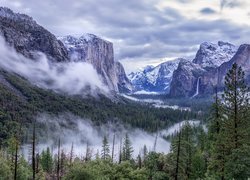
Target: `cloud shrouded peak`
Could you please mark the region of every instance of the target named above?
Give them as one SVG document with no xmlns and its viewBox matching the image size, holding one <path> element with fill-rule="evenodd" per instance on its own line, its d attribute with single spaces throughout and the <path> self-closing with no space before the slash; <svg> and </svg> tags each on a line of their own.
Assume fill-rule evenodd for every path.
<svg viewBox="0 0 250 180">
<path fill-rule="evenodd" d="M 60 36 L 69 34 L 78 35 L 86 33 L 91 33 L 113 42 L 115 50 L 115 58 L 123 63 L 128 72 L 139 66 L 160 62 L 158 60 L 164 58 L 187 57 L 192 58 L 197 50 L 200 43 L 205 41 L 216 42 L 219 40 L 228 41 L 237 45 L 250 42 L 250 22 L 248 21 L 249 15 L 248 7 L 250 6 L 250 2 L 242 0 L 233 1 L 229 0 L 214 0 L 208 1 L 192 0 L 188 1 L 184 0 L 171 1 L 159 0 L 130 0 L 126 1 L 118 0 L 85 0 L 81 1 L 57 0 L 52 1 L 48 0 L 41 1 L 25 0 L 15 0 L 11 1 L 5 0 L 0 0 L 0 5 L 11 8 L 13 11 L 27 14 L 35 19 L 40 24 L 56 35 Z"/>
</svg>

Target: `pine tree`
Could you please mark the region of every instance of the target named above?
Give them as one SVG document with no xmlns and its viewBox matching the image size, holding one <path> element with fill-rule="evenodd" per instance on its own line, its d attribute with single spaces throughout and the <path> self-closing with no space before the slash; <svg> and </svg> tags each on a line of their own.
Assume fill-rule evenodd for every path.
<svg viewBox="0 0 250 180">
<path fill-rule="evenodd" d="M 218 96 L 217 86 L 216 88 L 215 101 L 212 107 L 212 109 L 209 128 L 208 136 L 211 143 L 210 151 L 211 155 L 210 161 L 208 167 L 208 175 L 212 177 L 212 178 L 224 180 L 225 178 L 225 161 L 226 157 L 225 146 L 225 130 L 223 126 L 223 123 L 224 119 L 222 115 L 223 114 L 222 109 L 223 109 L 223 105 L 221 101 Z"/>
<path fill-rule="evenodd" d="M 244 77 L 244 73 L 241 67 L 240 68 L 235 62 L 232 67 L 228 72 L 225 78 L 225 87 L 221 102 L 220 101 L 216 101 L 217 110 L 213 117 L 216 121 L 212 121 L 212 125 L 209 129 L 210 133 L 210 138 L 212 142 L 211 160 L 209 164 L 209 175 L 214 178 L 227 179 L 231 179 L 236 178 L 240 176 L 245 178 L 250 176 L 248 172 L 250 168 L 250 158 L 247 154 L 249 153 L 241 153 L 250 150 L 249 146 L 250 142 L 249 135 L 249 106 L 248 89 L 245 83 Z M 244 161 L 239 161 L 239 154 L 241 154 Z"/>
<path fill-rule="evenodd" d="M 236 161 L 235 157 L 237 157 L 237 153 L 250 149 L 249 144 L 250 146 L 249 117 L 249 99 L 248 92 L 249 88 L 246 85 L 244 78 L 244 72 L 241 67 L 239 67 L 235 62 L 232 67 L 227 74 L 225 78 L 225 88 L 224 93 L 222 97 L 223 103 L 223 114 L 225 118 L 223 126 L 225 130 L 225 146 L 226 160 L 225 169 L 227 178 L 237 178 L 239 174 L 242 176 L 249 177 L 248 171 L 243 169 L 250 169 L 250 165 L 249 163 L 250 159 L 245 152 L 245 158 L 241 157 L 246 160 L 242 162 Z M 241 154 L 244 156 L 244 153 Z M 238 164 L 235 163 L 238 162 Z"/>
<path fill-rule="evenodd" d="M 61 169 L 60 164 L 60 153 L 61 149 L 60 151 L 61 146 L 60 137 L 58 143 L 58 148 L 57 161 L 57 179 L 59 180 L 60 178 L 60 167 Z"/>
<path fill-rule="evenodd" d="M 176 180 L 181 179 L 188 179 L 191 175 L 193 154 L 194 152 L 194 143 L 191 124 L 187 123 L 180 129 L 180 132 L 177 132 L 176 138 L 175 136 L 171 144 L 171 148 L 169 156 L 169 166 L 172 178 Z"/>
<path fill-rule="evenodd" d="M 34 121 L 33 127 L 33 131 L 32 144 L 32 165 L 33 175 L 33 179 L 35 180 L 36 170 L 36 161 L 35 152 L 36 148 L 35 150 L 36 140 L 36 133 L 35 129 L 36 131 L 35 123 Z"/>
<path fill-rule="evenodd" d="M 184 145 L 185 155 L 186 153 L 185 162 L 185 175 L 189 180 L 191 173 L 192 161 L 194 150 L 194 141 L 192 129 L 191 124 L 190 126 L 189 122 L 186 122 L 182 130 Z"/>
<path fill-rule="evenodd" d="M 70 167 L 72 165 L 74 153 L 74 146 L 72 141 L 72 143 L 70 153 L 69 161 Z"/>
<path fill-rule="evenodd" d="M 106 136 L 106 134 L 103 138 L 102 146 L 101 157 L 103 160 L 106 160 L 110 158 L 109 152 L 110 154 L 109 144 Z"/>
<path fill-rule="evenodd" d="M 111 158 L 113 163 L 114 157 L 114 153 L 115 139 L 115 132 L 113 136 L 112 147 L 112 153 Z"/>
<path fill-rule="evenodd" d="M 127 133 L 126 134 L 124 140 L 123 149 L 122 156 L 122 160 L 125 161 L 130 160 L 132 157 L 133 149 L 131 143 L 131 142 Z"/>
<path fill-rule="evenodd" d="M 227 74 L 225 78 L 225 90 L 223 96 L 223 102 L 224 100 L 223 108 L 223 112 L 226 116 L 225 125 L 225 130 L 226 132 L 228 153 L 231 153 L 232 150 L 240 147 L 244 144 L 248 142 L 248 135 L 249 133 L 247 127 L 245 126 L 249 124 L 248 120 L 249 100 L 248 93 L 248 89 L 245 83 L 244 77 L 244 73 L 240 67 L 235 63 L 232 68 Z"/>
<path fill-rule="evenodd" d="M 41 154 L 41 158 L 40 159 L 43 170 L 47 172 L 47 173 L 51 173 L 52 172 L 53 164 L 53 160 L 52 155 L 49 148 L 48 146 L 46 151 L 43 150 Z"/>
<path fill-rule="evenodd" d="M 92 156 L 92 152 L 89 146 L 89 142 L 87 141 L 85 155 L 85 162 L 90 161 Z"/>
</svg>

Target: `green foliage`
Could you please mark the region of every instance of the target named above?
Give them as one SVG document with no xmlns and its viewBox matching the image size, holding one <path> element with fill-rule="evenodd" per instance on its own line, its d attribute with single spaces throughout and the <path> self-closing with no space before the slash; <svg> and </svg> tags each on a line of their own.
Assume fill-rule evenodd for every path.
<svg viewBox="0 0 250 180">
<path fill-rule="evenodd" d="M 17 179 L 20 180 L 26 180 L 31 178 L 32 176 L 32 169 L 28 163 L 24 158 L 25 157 L 21 157 L 18 164 L 17 175 Z"/>
<path fill-rule="evenodd" d="M 11 169 L 9 165 L 7 160 L 3 157 L 2 156 L 1 154 L 0 157 L 0 180 L 5 180 L 12 179 L 11 173 Z M 0 153 L 3 154 L 2 150 Z"/>
<path fill-rule="evenodd" d="M 224 80 L 226 85 L 224 94 L 221 99 L 216 95 L 215 101 L 210 114 L 208 130 L 202 125 L 195 127 L 187 123 L 179 130 L 181 131 L 168 138 L 172 140 L 170 153 L 166 154 L 153 152 L 149 152 L 145 146 L 136 161 L 132 156 L 133 148 L 127 133 L 124 138 L 121 150 L 121 156 L 123 161 L 113 162 L 110 160 L 110 153 L 108 141 L 106 135 L 103 139 L 102 152 L 101 151 L 102 159 L 97 153 L 95 161 L 89 157 L 88 161 L 77 157 L 69 164 L 70 158 L 67 157 L 67 153 L 62 152 L 60 160 L 62 178 L 67 179 L 80 180 L 84 179 L 91 180 L 103 180 L 130 179 L 137 180 L 148 179 L 152 180 L 171 179 L 248 179 L 250 176 L 250 131 L 249 106 L 247 88 L 244 81 L 244 73 L 241 68 L 234 64 Z M 82 117 L 89 117 L 98 125 L 110 121 L 121 121 L 132 125 L 132 127 L 139 127 L 145 130 L 154 131 L 159 127 L 164 127 L 170 124 L 170 120 L 176 122 L 178 118 L 189 118 L 197 116 L 191 112 L 183 112 L 166 109 L 156 109 L 149 106 L 145 106 L 130 102 L 126 100 L 118 102 L 113 102 L 104 97 L 99 97 L 99 101 L 93 98 L 84 99 L 78 96 L 65 96 L 41 89 L 31 85 L 21 78 L 14 75 L 4 74 L 10 83 L 20 92 L 21 96 L 17 96 L 4 86 L 0 85 L 0 135 L 1 144 L 3 148 L 0 152 L 0 180 L 9 179 L 13 178 L 13 156 L 15 153 L 16 144 L 18 143 L 16 136 L 19 124 L 16 122 L 22 122 L 23 127 L 31 122 L 34 111 L 39 112 L 47 112 L 55 114 L 67 111 Z M 38 170 L 36 175 L 37 179 L 55 178 L 55 168 L 53 167 L 57 162 L 57 158 L 53 159 L 49 147 L 46 151 L 42 151 L 40 159 L 41 168 Z M 17 173 L 19 179 L 30 179 L 32 176 L 31 165 L 22 157 L 18 156 L 18 164 Z M 3 98 L 2 95 L 8 99 Z"/>
<path fill-rule="evenodd" d="M 209 138 L 211 142 L 211 147 L 210 151 L 211 155 L 211 159 L 209 163 L 208 172 L 208 176 L 213 178 L 226 179 L 234 179 L 232 178 L 241 179 L 245 179 L 249 178 L 250 156 L 249 152 L 250 136 L 250 130 L 249 108 L 250 108 L 248 90 L 249 90 L 245 83 L 244 77 L 244 73 L 241 68 L 237 64 L 233 64 L 232 69 L 229 70 L 225 78 L 225 90 L 222 96 L 222 102 L 216 100 L 215 106 L 217 110 L 215 114 L 211 118 L 215 120 L 211 122 L 209 129 Z"/>
<path fill-rule="evenodd" d="M 102 145 L 101 158 L 104 160 L 110 159 L 110 153 L 109 144 L 106 136 L 104 136 L 103 139 Z"/>
<path fill-rule="evenodd" d="M 90 119 L 94 122 L 95 125 L 99 125 L 109 121 L 114 122 L 120 122 L 152 132 L 156 131 L 159 127 L 164 128 L 174 123 L 184 119 L 192 119 L 199 118 L 198 114 L 194 112 L 168 109 L 155 108 L 151 106 L 138 103 L 119 97 L 114 97 L 113 100 L 101 95 L 97 98 L 92 97 L 72 96 L 61 94 L 48 90 L 42 89 L 29 83 L 28 81 L 16 75 L 1 71 L 0 73 L 6 80 L 11 85 L 11 89 L 7 86 L 0 83 L 0 127 L 3 126 L 5 130 L 0 133 L 0 139 L 6 139 L 13 130 L 6 123 L 14 121 L 22 122 L 23 126 L 27 128 L 37 113 L 45 113 L 57 115 L 57 114 L 69 112 L 80 117 Z"/>
<path fill-rule="evenodd" d="M 130 160 L 132 156 L 133 150 L 131 143 L 131 142 L 127 133 L 126 134 L 124 138 L 123 148 L 122 155 L 122 160 L 125 161 Z"/>
<path fill-rule="evenodd" d="M 166 168 L 167 161 L 164 155 L 154 152 L 150 152 L 146 157 L 144 161 L 144 167 L 147 169 L 148 175 L 151 179 L 159 180 L 168 179 L 168 175 L 165 170 L 166 170 L 167 166 Z"/>
<path fill-rule="evenodd" d="M 96 179 L 95 175 L 91 174 L 92 173 L 88 171 L 82 164 L 78 163 L 74 163 L 72 167 L 70 168 L 69 173 L 65 176 L 65 180 L 94 180 Z"/>
<path fill-rule="evenodd" d="M 52 155 L 49 148 L 48 147 L 46 151 L 43 150 L 41 154 L 40 161 L 41 165 L 43 170 L 49 173 L 53 172 L 52 171 L 53 165 L 53 160 Z"/>
</svg>

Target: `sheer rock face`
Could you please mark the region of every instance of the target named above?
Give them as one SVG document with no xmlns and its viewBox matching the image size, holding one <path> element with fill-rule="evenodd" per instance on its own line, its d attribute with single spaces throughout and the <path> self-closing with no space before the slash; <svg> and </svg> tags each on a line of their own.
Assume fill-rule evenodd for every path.
<svg viewBox="0 0 250 180">
<path fill-rule="evenodd" d="M 127 76 L 126 75 L 124 68 L 120 62 L 115 62 L 116 75 L 118 79 L 118 88 L 119 92 L 123 92 L 127 93 L 132 91 L 133 88 Z"/>
<path fill-rule="evenodd" d="M 189 97 L 196 93 L 196 87 L 198 79 L 203 73 L 204 75 L 204 69 L 200 67 L 200 65 L 192 63 L 193 62 L 183 60 L 179 63 L 178 68 L 174 71 L 173 75 L 173 79 L 171 83 L 170 94 L 171 96 L 176 97 Z"/>
<path fill-rule="evenodd" d="M 220 61 L 216 66 L 216 62 L 211 66 L 207 66 L 203 64 L 197 60 L 197 55 L 192 63 L 180 63 L 177 69 L 174 73 L 172 82 L 171 86 L 170 95 L 176 97 L 191 97 L 195 92 L 197 86 L 198 78 L 200 78 L 199 85 L 199 95 L 213 94 L 216 86 L 222 91 L 224 87 L 224 79 L 229 69 L 231 69 L 233 63 L 237 63 L 238 65 L 242 67 L 245 72 L 246 82 L 250 85 L 250 45 L 246 44 L 242 44 L 233 56 L 232 55 L 234 51 L 227 51 L 230 53 L 222 56 L 230 58 L 231 59 Z M 221 57 L 221 53 L 217 54 L 219 55 L 213 54 L 214 57 Z M 198 50 L 198 55 L 202 60 L 202 56 Z M 213 61 L 217 61 L 214 58 Z"/>
<path fill-rule="evenodd" d="M 52 61 L 59 62 L 67 61 L 69 60 L 67 51 L 62 42 L 58 41 L 54 35 L 35 22 L 32 18 L 28 16 L 23 14 L 15 13 L 11 10 L 7 8 L 0 7 L 0 34 L 5 40 L 8 44 L 12 46 L 20 53 L 29 58 L 36 58 L 36 50 L 45 53 L 48 58 Z"/>
<path fill-rule="evenodd" d="M 116 91 L 116 92 L 120 91 L 121 92 L 124 88 L 130 91 L 131 86 L 129 81 L 126 76 L 125 72 L 121 64 L 114 61 L 113 44 L 94 35 L 90 34 L 87 34 L 80 37 L 67 36 L 61 37 L 57 37 L 62 41 L 66 47 L 69 53 L 70 59 L 73 61 L 80 61 L 87 62 L 93 65 L 93 66 L 103 79 L 104 83 L 112 90 Z"/>
</svg>

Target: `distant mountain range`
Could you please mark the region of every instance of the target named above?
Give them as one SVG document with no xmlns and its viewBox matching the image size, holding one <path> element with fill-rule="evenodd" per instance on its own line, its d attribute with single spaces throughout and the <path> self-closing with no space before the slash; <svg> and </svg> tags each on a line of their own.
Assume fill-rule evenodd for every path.
<svg viewBox="0 0 250 180">
<path fill-rule="evenodd" d="M 170 83 L 172 79 L 173 72 L 177 69 L 179 62 L 183 59 L 178 59 L 170 61 L 169 61 L 162 63 L 155 67 L 151 66 L 148 66 L 142 69 L 135 72 L 130 73 L 128 76 L 134 88 L 134 91 L 158 92 L 159 93 L 168 93 L 170 89 Z"/>
<path fill-rule="evenodd" d="M 127 78 L 122 64 L 114 60 L 113 43 L 91 34 L 86 34 L 78 37 L 70 36 L 57 37 L 38 24 L 30 17 L 23 14 L 15 13 L 11 10 L 7 8 L 0 8 L 0 34 L 8 44 L 13 47 L 17 52 L 30 59 L 35 60 L 39 55 L 38 51 L 44 53 L 51 63 L 63 62 L 86 62 L 92 65 L 104 83 L 111 92 L 124 93 L 137 93 L 141 91 L 148 93 L 161 93 L 168 94 L 172 97 L 193 97 L 215 93 L 213 92 L 216 85 L 219 89 L 223 89 L 225 76 L 227 71 L 235 61 L 242 67 L 246 74 L 246 80 L 250 85 L 250 45 L 246 44 L 241 45 L 239 48 L 232 44 L 220 41 L 216 44 L 207 42 L 201 44 L 193 60 L 188 60 L 180 58 L 162 63 L 155 67 L 148 66 L 138 71 L 130 73 Z"/>
<path fill-rule="evenodd" d="M 247 79 L 250 79 L 248 71 L 249 71 L 250 66 L 246 63 L 250 64 L 248 48 L 249 48 L 249 45 L 241 45 L 239 48 L 236 46 L 227 42 L 220 41 L 216 44 L 207 42 L 202 43 L 199 48 L 194 59 L 192 61 L 181 58 L 172 61 L 168 61 L 160 64 L 156 67 L 148 66 L 143 69 L 139 71 L 133 72 L 128 75 L 129 79 L 130 79 L 135 91 L 141 91 L 146 93 L 155 92 L 168 94 L 172 97 L 195 97 L 200 95 L 213 94 L 216 85 L 220 89 L 222 89 L 224 85 L 224 77 L 227 71 L 231 66 L 233 62 L 237 62 L 246 71 Z"/>
</svg>

